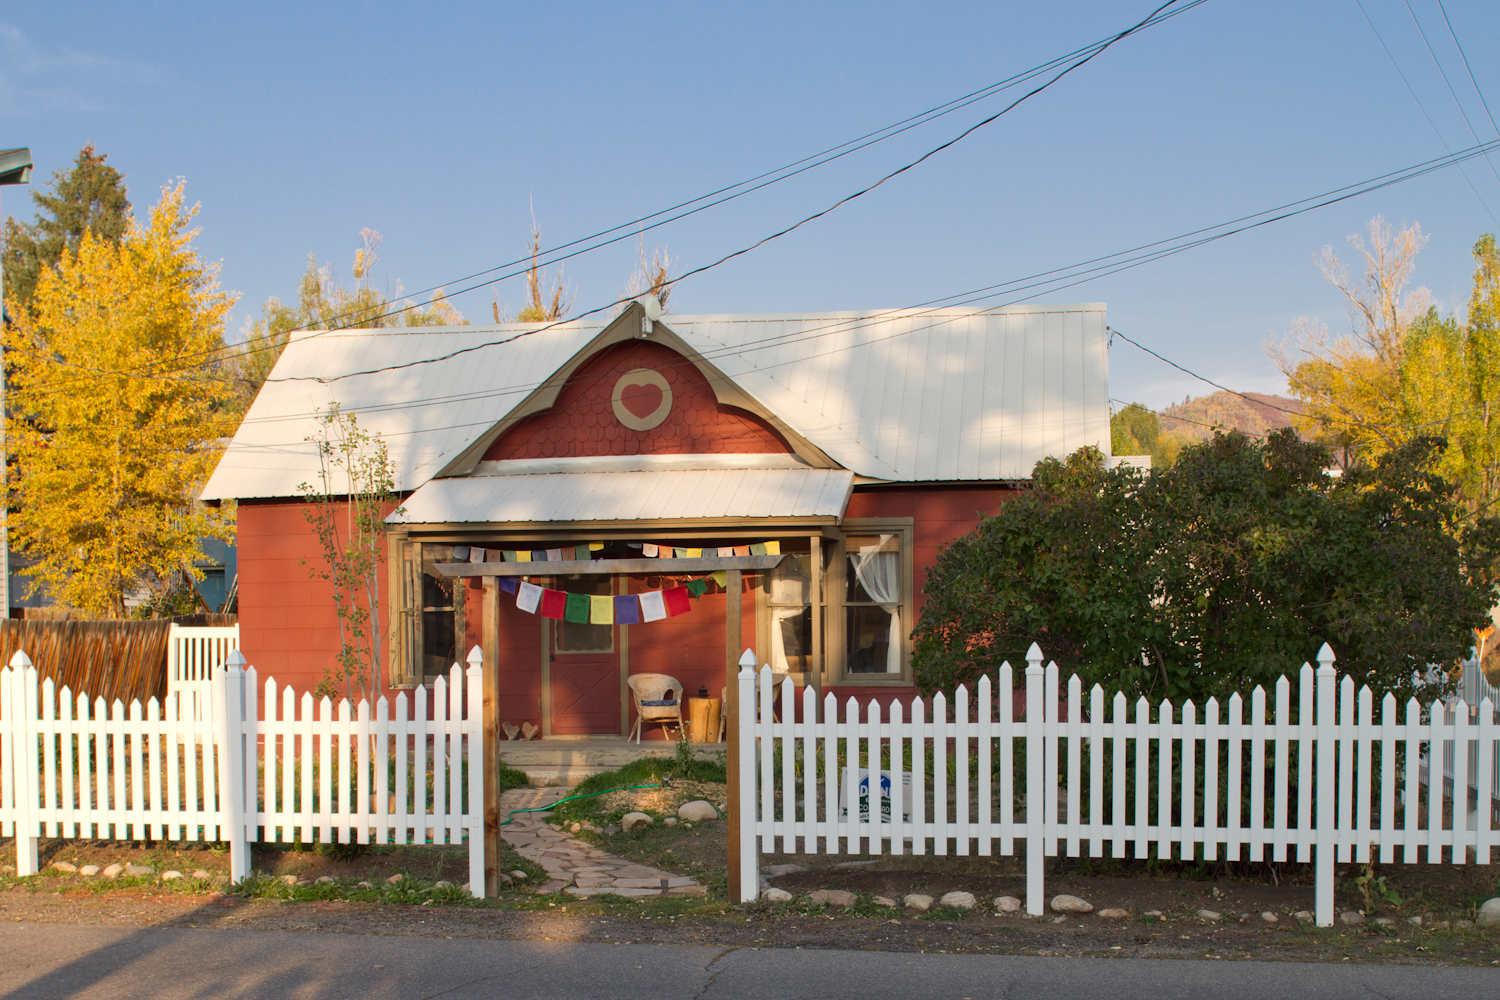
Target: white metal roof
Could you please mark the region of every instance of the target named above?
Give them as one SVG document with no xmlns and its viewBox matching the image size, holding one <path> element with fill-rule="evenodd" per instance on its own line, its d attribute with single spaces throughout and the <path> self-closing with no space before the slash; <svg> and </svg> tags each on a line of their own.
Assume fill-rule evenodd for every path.
<svg viewBox="0 0 1500 1000">
<path fill-rule="evenodd" d="M 389 523 L 439 524 L 513 522 L 569 522 L 627 520 L 692 520 L 712 518 L 841 518 L 851 490 L 853 473 L 843 470 L 807 469 L 710 470 L 560 473 L 520 475 L 481 475 L 432 480 L 403 502 L 402 513 L 387 517 Z"/>
<path fill-rule="evenodd" d="M 1109 452 L 1109 425 L 1105 312 L 1103 304 L 1014 306 L 990 310 L 939 309 L 782 315 L 667 316 L 661 322 L 762 405 L 844 467 L 864 477 L 895 481 L 1024 480 L 1037 460 L 1093 444 Z M 539 331 L 532 325 L 320 332 L 299 334 L 282 355 L 203 492 L 204 499 L 294 496 L 302 482 L 316 483 L 317 414 L 333 402 L 358 415 L 361 427 L 381 434 L 389 449 L 400 492 L 422 486 L 594 338 L 605 324 L 586 320 Z"/>
</svg>

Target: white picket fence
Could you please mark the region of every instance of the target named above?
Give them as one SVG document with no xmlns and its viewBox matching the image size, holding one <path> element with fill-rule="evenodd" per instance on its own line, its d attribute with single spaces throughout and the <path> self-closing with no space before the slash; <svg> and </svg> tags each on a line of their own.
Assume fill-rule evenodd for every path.
<svg viewBox="0 0 1500 1000">
<path fill-rule="evenodd" d="M 36 874 L 38 837 L 225 841 L 230 845 L 231 876 L 236 882 L 250 872 L 250 842 L 468 843 L 472 892 L 483 894 L 482 657 L 476 647 L 465 670 L 457 664 L 427 692 L 424 687 L 353 707 L 265 683 L 263 704 L 257 673 L 235 649 L 206 681 L 193 681 L 209 693 L 207 718 L 198 718 L 181 689 L 158 701 L 105 704 L 43 680 L 23 652 L 0 675 L 0 834 L 16 837 L 19 875 Z"/>
<path fill-rule="evenodd" d="M 1324 645 L 1317 670 L 1305 664 L 1297 681 L 1298 723 L 1291 720 L 1292 682 L 1282 676 L 1274 687 L 1274 714 L 1268 716 L 1266 691 L 1256 686 L 1247 708 L 1238 692 L 1221 703 L 1152 706 L 1093 686 L 1086 699 L 1077 675 L 1068 680 L 1064 703 L 1057 670 L 1033 644 L 1025 671 L 1025 719 L 1013 719 L 1012 667 L 1003 665 L 996 685 L 981 677 L 974 706 L 965 687 L 956 689 L 951 719 L 945 694 L 888 707 L 848 700 L 842 721 L 835 695 L 826 695 L 820 723 L 814 690 L 804 687 L 800 709 L 790 678 L 782 683 L 778 721 L 770 669 L 739 673 L 739 753 L 746 778 L 738 790 L 743 858 L 780 849 L 786 853 L 935 853 L 1014 855 L 1023 844 L 1027 861 L 1027 912 L 1040 915 L 1044 908 L 1044 857 L 1059 855 L 1122 858 L 1130 846 L 1134 857 L 1183 858 L 1316 862 L 1315 916 L 1322 927 L 1334 922 L 1334 861 L 1402 863 L 1440 863 L 1446 849 L 1453 864 L 1487 864 L 1500 839 L 1488 809 L 1447 808 L 1440 781 L 1424 797 L 1418 774 L 1429 745 L 1453 751 L 1454 788 L 1468 788 L 1467 762 L 1476 761 L 1478 788 L 1490 787 L 1500 728 L 1487 698 L 1473 723 L 1466 705 L 1407 703 L 1402 717 L 1392 694 L 1382 698 L 1377 722 L 1373 692 L 1335 677 L 1333 651 Z M 889 808 L 840 803 L 839 774 L 848 766 L 853 788 L 884 761 L 889 773 Z M 739 872 L 741 899 L 756 897 L 757 865 L 746 863 Z M 896 771 L 910 773 L 910 802 Z M 1016 752 L 1024 751 L 1025 773 L 1015 774 Z M 955 765 L 950 800 L 949 755 Z"/>
</svg>

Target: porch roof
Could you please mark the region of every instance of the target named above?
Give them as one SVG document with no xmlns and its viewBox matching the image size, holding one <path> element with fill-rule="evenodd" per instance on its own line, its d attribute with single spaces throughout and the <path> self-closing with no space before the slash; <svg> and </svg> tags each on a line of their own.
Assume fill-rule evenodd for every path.
<svg viewBox="0 0 1500 1000">
<path fill-rule="evenodd" d="M 690 521 L 731 519 L 786 519 L 838 523 L 851 494 L 853 473 L 840 469 L 701 469 L 697 470 L 597 472 L 461 477 L 433 480 L 416 490 L 386 522 L 393 524 L 562 523 L 622 521 Z"/>
</svg>

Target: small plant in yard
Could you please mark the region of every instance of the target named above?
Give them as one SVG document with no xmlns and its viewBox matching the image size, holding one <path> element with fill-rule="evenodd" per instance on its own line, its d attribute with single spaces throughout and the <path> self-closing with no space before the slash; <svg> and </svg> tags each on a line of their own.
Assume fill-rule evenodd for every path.
<svg viewBox="0 0 1500 1000">
<path fill-rule="evenodd" d="M 1371 859 L 1362 865 L 1360 876 L 1355 879 L 1355 885 L 1364 902 L 1364 912 L 1373 913 L 1377 908 L 1377 901 L 1392 906 L 1399 906 L 1402 902 L 1402 897 L 1387 885 L 1386 878 L 1375 874 L 1374 845 L 1372 845 Z"/>
</svg>

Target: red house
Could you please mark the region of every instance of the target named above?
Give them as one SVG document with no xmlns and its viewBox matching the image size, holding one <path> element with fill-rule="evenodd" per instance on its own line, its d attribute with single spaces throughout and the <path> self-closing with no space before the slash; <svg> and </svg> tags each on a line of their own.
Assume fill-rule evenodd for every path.
<svg viewBox="0 0 1500 1000">
<path fill-rule="evenodd" d="M 329 588 L 303 562 L 322 558 L 299 500 L 299 484 L 317 481 L 316 418 L 335 402 L 386 442 L 404 503 L 390 518 L 383 603 L 391 687 L 429 682 L 477 644 L 498 674 L 501 719 L 538 724 L 544 735 L 626 734 L 633 722 L 627 677 L 642 672 L 671 674 L 692 694 L 724 686 L 727 651 L 749 646 L 776 669 L 845 698 L 911 694 L 909 633 L 922 607 L 922 583 L 940 548 L 1000 506 L 1042 457 L 1110 444 L 1105 309 L 1100 304 L 789 315 L 670 316 L 652 322 L 638 303 L 610 321 L 480 327 L 313 331 L 290 342 L 204 491 L 205 501 L 238 501 L 241 646 L 262 674 L 307 691 L 322 679 L 340 644 Z"/>
</svg>

